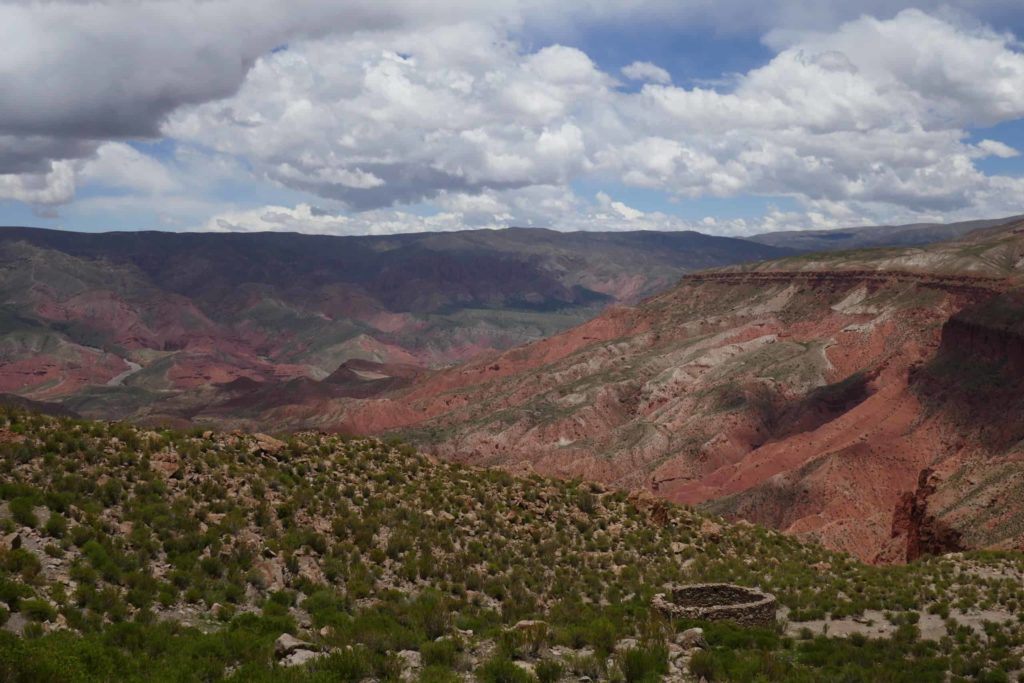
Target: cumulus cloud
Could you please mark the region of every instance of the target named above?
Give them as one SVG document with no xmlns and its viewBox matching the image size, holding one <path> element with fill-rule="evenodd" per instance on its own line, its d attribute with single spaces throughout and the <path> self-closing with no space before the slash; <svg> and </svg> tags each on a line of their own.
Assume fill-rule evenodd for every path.
<svg viewBox="0 0 1024 683">
<path fill-rule="evenodd" d="M 154 194 L 171 192 L 180 188 L 179 183 L 165 166 L 153 158 L 124 143 L 110 142 L 99 147 L 94 157 L 82 164 L 77 177 L 83 182 L 91 182 L 103 186 L 133 190 Z"/>
<path fill-rule="evenodd" d="M 863 217 L 977 210 L 993 195 L 994 179 L 979 171 L 973 163 L 984 156 L 1012 156 L 1016 150 L 996 141 L 967 142 L 964 128 L 1024 117 L 1024 59 L 1009 36 L 986 29 L 960 27 L 917 10 L 907 10 L 886 21 L 863 16 L 828 33 L 804 32 L 772 37 L 779 53 L 765 65 L 739 76 L 730 90 L 674 87 L 654 64 L 635 63 L 624 72 L 647 81 L 638 93 L 624 90 L 577 48 L 553 45 L 528 53 L 495 27 L 472 23 L 317 40 L 259 58 L 242 88 L 233 97 L 173 115 L 166 133 L 250 161 L 256 173 L 277 183 L 365 210 L 459 196 L 503 195 L 505 204 L 484 222 L 536 218 L 510 210 L 509 195 L 536 186 L 565 186 L 574 178 L 595 173 L 681 197 L 753 195 L 791 196 L 817 215 L 813 223 L 852 213 Z M 636 217 L 608 206 L 612 214 L 625 222 Z M 555 226 L 574 221 L 562 215 Z"/>
<path fill-rule="evenodd" d="M 5 45 L 0 68 L 0 174 L 30 174 L 25 180 L 5 183 L 4 188 L 32 182 L 53 161 L 91 157 L 104 141 L 158 136 L 165 117 L 182 106 L 220 99 L 236 92 L 258 57 L 292 41 L 414 24 L 422 26 L 463 17 L 503 17 L 515 23 L 519 3 L 497 1 L 486 5 L 468 0 L 437 0 L 428 4 L 406 0 L 289 0 L 182 0 L 94 1 L 57 0 L 38 2 L 16 1 L 0 3 L 0 44 Z M 12 191 L 0 197 L 22 196 Z"/>
<path fill-rule="evenodd" d="M 443 193 L 469 193 L 541 184 L 566 183 L 589 167 L 584 125 L 593 129 L 581 102 L 607 99 L 614 84 L 581 50 L 555 45 L 524 55 L 498 31 L 481 24 L 463 24 L 414 31 L 315 41 L 259 59 L 237 96 L 174 115 L 165 130 L 170 135 L 248 159 L 258 174 L 283 185 L 344 202 L 352 208 L 364 210 L 431 199 Z"/>
<path fill-rule="evenodd" d="M 37 205 L 50 205 L 63 203 L 70 200 L 75 194 L 75 176 L 72 163 L 65 161 L 51 162 L 49 170 L 39 173 L 0 174 L 0 197 Z"/>
<path fill-rule="evenodd" d="M 593 202 L 584 201 L 568 189 L 552 186 L 534 186 L 520 190 L 476 195 L 457 194 L 441 196 L 438 201 L 439 212 L 427 215 L 392 209 L 380 209 L 350 214 L 328 210 L 307 204 L 292 207 L 273 205 L 252 209 L 222 211 L 211 218 L 199 229 L 217 232 L 258 232 L 267 231 L 341 235 L 384 234 L 449 231 L 472 229 L 498 229 L 510 226 L 525 227 L 556 227 L 569 231 L 672 230 L 706 230 L 710 227 L 720 234 L 747 234 L 758 230 L 760 225 L 741 220 L 722 221 L 711 219 L 697 224 L 666 213 L 640 211 L 602 192 L 597 194 Z"/>
<path fill-rule="evenodd" d="M 1014 149 L 992 140 L 970 145 L 964 128 L 1024 117 L 1024 58 L 1010 36 L 983 29 L 963 29 L 916 10 L 906 10 L 887 22 L 864 16 L 829 33 L 791 34 L 771 62 L 740 77 L 730 92 L 649 84 L 625 105 L 626 117 L 639 123 L 637 139 L 596 152 L 599 167 L 617 170 L 626 182 L 690 196 L 747 194 L 788 195 L 809 205 L 816 201 L 843 202 L 866 214 L 979 210 L 997 181 L 974 166 L 977 157 L 1014 155 Z"/>
<path fill-rule="evenodd" d="M 189 164 L 213 174 L 217 165 L 310 199 L 292 210 L 221 212 L 217 220 L 240 225 L 308 225 L 335 230 L 397 230 L 500 225 L 692 227 L 665 214 L 641 212 L 605 194 L 584 202 L 568 188 L 582 177 L 656 190 L 678 199 L 749 194 L 789 198 L 804 211 L 775 213 L 759 222 L 711 222 L 716 231 L 748 231 L 784 220 L 814 227 L 835 222 L 991 213 L 1008 204 L 1020 180 L 983 173 L 975 163 L 986 156 L 1012 158 L 1018 151 L 997 140 L 970 141 L 967 129 L 1024 117 L 1024 59 L 1014 38 L 941 8 L 939 1 L 915 3 L 930 13 L 883 0 L 856 3 L 765 0 L 753 14 L 745 1 L 594 0 L 556 5 L 538 0 L 414 2 L 410 0 L 301 0 L 81 2 L 61 0 L 0 4 L 0 89 L 0 199 L 55 205 L 74 197 L 76 183 L 183 200 L 199 189 L 182 160 L 159 161 L 124 143 L 127 138 L 171 137 L 196 158 Z M 637 21 L 675 20 L 769 31 L 763 40 L 775 57 L 720 87 L 680 87 L 661 66 L 639 60 L 623 68 L 621 75 L 642 85 L 626 88 L 577 47 L 516 40 L 525 28 L 615 20 L 629 15 Z M 983 18 L 997 18 L 1016 6 L 1006 0 L 977 0 L 971 10 Z M 320 203 L 349 210 L 313 216 L 312 205 Z"/>
<path fill-rule="evenodd" d="M 403 211 L 369 211 L 350 216 L 318 208 L 308 204 L 300 204 L 294 207 L 276 206 L 266 206 L 254 209 L 229 211 L 213 216 L 201 229 L 212 232 L 293 232 L 309 234 L 348 235 L 374 235 L 462 230 L 468 227 L 486 227 L 493 228 L 506 227 L 501 225 L 468 226 L 460 212 L 442 212 L 427 217 Z"/>
<path fill-rule="evenodd" d="M 975 147 L 977 156 L 982 158 L 991 156 L 1005 159 L 1019 156 L 1019 151 L 1012 147 L 1004 143 L 997 141 L 986 139 L 979 142 Z"/>
<path fill-rule="evenodd" d="M 622 74 L 627 78 L 632 80 L 666 84 L 671 82 L 671 76 L 667 70 L 650 62 L 640 61 L 635 61 L 621 69 Z"/>
</svg>

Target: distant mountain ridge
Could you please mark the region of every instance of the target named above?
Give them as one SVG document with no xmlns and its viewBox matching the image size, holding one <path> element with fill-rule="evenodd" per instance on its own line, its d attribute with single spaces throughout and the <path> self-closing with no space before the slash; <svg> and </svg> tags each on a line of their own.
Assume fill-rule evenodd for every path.
<svg viewBox="0 0 1024 683">
<path fill-rule="evenodd" d="M 1024 215 L 1004 218 L 977 220 L 949 223 L 921 223 L 886 226 L 864 226 L 823 230 L 800 230 L 771 232 L 750 236 L 749 240 L 762 244 L 805 251 L 826 251 L 895 246 L 920 246 L 960 238 L 973 231 L 1011 223 L 1024 219 Z"/>
<path fill-rule="evenodd" d="M 242 378 L 258 382 L 324 379 L 350 360 L 425 367 L 441 366 L 541 338 L 591 318 L 610 304 L 632 303 L 672 285 L 686 271 L 788 254 L 792 251 L 741 240 L 689 232 L 564 233 L 540 229 L 487 230 L 384 236 L 342 237 L 280 233 L 180 233 L 146 232 L 78 233 L 28 228 L 0 228 L 0 390 L 49 401 L 76 397 L 76 406 L 96 416 L 121 416 L 176 391 L 194 392 Z"/>
</svg>

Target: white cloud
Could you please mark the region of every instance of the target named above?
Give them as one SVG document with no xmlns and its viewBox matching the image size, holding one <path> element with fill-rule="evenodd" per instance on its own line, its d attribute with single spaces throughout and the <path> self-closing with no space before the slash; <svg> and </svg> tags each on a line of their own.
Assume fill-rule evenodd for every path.
<svg viewBox="0 0 1024 683">
<path fill-rule="evenodd" d="M 635 61 L 621 69 L 622 74 L 630 80 L 651 82 L 655 83 L 666 84 L 671 82 L 671 76 L 667 70 L 650 62 L 640 61 Z"/>
<path fill-rule="evenodd" d="M 859 215 L 894 216 L 916 213 L 988 212 L 997 179 L 979 172 L 972 161 L 977 157 L 1014 155 L 1012 148 L 992 140 L 970 145 L 964 128 L 1024 117 L 1024 60 L 1011 37 L 983 29 L 965 29 L 910 9 L 885 22 L 865 16 L 828 33 L 788 34 L 785 44 L 777 36 L 771 43 L 782 51 L 767 64 L 739 77 L 731 91 L 646 85 L 639 95 L 620 107 L 620 116 L 635 122 L 636 139 L 595 152 L 599 168 L 619 173 L 624 182 L 692 197 L 704 195 L 731 196 L 740 193 L 790 196 L 810 207 L 821 201 L 836 209 L 842 203 Z"/>
<path fill-rule="evenodd" d="M 254 209 L 227 211 L 214 216 L 200 229 L 212 232 L 294 232 L 310 234 L 349 235 L 373 235 L 461 230 L 471 227 L 501 228 L 505 225 L 467 225 L 461 212 L 442 212 L 428 217 L 402 211 L 383 210 L 362 212 L 351 216 L 323 210 L 307 204 L 299 204 L 293 208 L 281 206 L 266 206 Z"/>
<path fill-rule="evenodd" d="M 598 205 L 605 209 L 610 209 L 627 221 L 634 221 L 645 216 L 644 212 L 633 208 L 620 201 L 615 201 L 606 192 L 598 192 L 596 198 Z"/>
<path fill-rule="evenodd" d="M 994 213 L 1009 205 L 1020 181 L 986 174 L 975 165 L 980 157 L 1015 157 L 1018 151 L 996 139 L 971 142 L 967 129 L 1024 117 L 1024 58 L 1014 38 L 923 0 L 932 15 L 884 0 L 855 3 L 766 0 L 753 12 L 745 1 L 596 0 L 556 5 L 535 0 L 413 2 L 409 0 L 305 0 L 81 2 L 0 3 L 0 90 L 0 197 L 43 205 L 70 201 L 77 183 L 184 200 L 203 196 L 206 178 L 272 183 L 266 203 L 344 205 L 363 214 L 272 213 L 220 212 L 222 222 L 257 225 L 296 224 L 340 230 L 428 229 L 515 224 L 688 227 L 689 223 L 613 200 L 582 201 L 567 188 L 583 177 L 656 190 L 673 197 L 758 195 L 785 197 L 802 211 L 774 212 L 759 221 L 712 222 L 716 230 L 737 232 L 789 220 L 803 225 Z M 716 86 L 678 88 L 658 65 L 637 61 L 622 69 L 624 77 L 642 82 L 639 92 L 624 87 L 579 48 L 556 43 L 528 49 L 513 38 L 524 27 L 549 26 L 554 33 L 596 21 L 612 22 L 628 16 L 634 21 L 686 20 L 692 24 L 772 30 L 763 40 L 776 54 L 769 62 Z M 117 140 L 162 134 L 176 139 L 179 157 L 158 161 Z M 978 0 L 970 6 L 980 17 L 997 18 L 1016 6 L 1008 0 Z"/>
<path fill-rule="evenodd" d="M 78 175 L 80 181 L 109 187 L 130 189 L 152 194 L 166 193 L 179 189 L 179 184 L 168 169 L 155 159 L 140 152 L 127 144 L 112 142 L 99 147 L 94 157 L 82 163 Z"/>
<path fill-rule="evenodd" d="M 593 203 L 585 202 L 569 190 L 555 186 L 533 186 L 528 188 L 476 195 L 446 194 L 438 198 L 439 211 L 428 216 L 400 210 L 380 209 L 350 214 L 325 210 L 302 203 L 294 207 L 274 206 L 219 212 L 198 228 L 205 231 L 276 231 L 342 235 L 406 233 L 430 231 L 449 231 L 471 229 L 496 229 L 510 226 L 527 227 L 549 227 L 570 231 L 677 230 L 703 229 L 696 224 L 659 212 L 642 212 L 600 191 Z M 757 226 L 743 221 L 722 221 L 714 223 L 717 232 L 739 234 L 755 231 Z"/>
<path fill-rule="evenodd" d="M 75 174 L 71 162 L 57 161 L 52 163 L 49 171 L 42 173 L 0 174 L 0 199 L 9 199 L 37 205 L 50 205 L 63 203 L 70 200 L 75 194 Z"/>
<path fill-rule="evenodd" d="M 1013 155 L 1015 151 L 997 140 L 968 144 L 964 127 L 1024 117 L 1024 59 L 1008 36 L 977 28 L 967 29 L 911 9 L 887 21 L 861 17 L 828 33 L 804 32 L 770 38 L 780 51 L 769 63 L 737 77 L 731 89 L 689 88 L 649 82 L 638 92 L 623 91 L 579 49 L 555 45 L 527 53 L 491 25 L 465 23 L 412 32 L 392 31 L 304 42 L 282 53 L 260 57 L 237 96 L 175 114 L 166 133 L 247 160 L 257 174 L 288 187 L 340 201 L 355 209 L 372 209 L 459 196 L 501 196 L 508 210 L 493 211 L 486 221 L 537 219 L 530 211 L 517 212 L 512 196 L 534 186 L 558 187 L 587 174 L 611 174 L 625 183 L 686 197 L 751 195 L 788 196 L 807 206 L 815 225 L 847 215 L 881 217 L 917 213 L 987 211 L 994 181 L 973 166 L 977 157 Z M 628 75 L 665 82 L 650 64 L 627 66 Z M 607 207 L 621 221 L 638 217 Z"/>
<path fill-rule="evenodd" d="M 258 60 L 248 80 L 234 98 L 197 107 L 174 116 L 166 127 L 167 134 L 248 159 L 258 174 L 283 185 L 345 202 L 358 210 L 436 198 L 441 194 L 567 182 L 589 168 L 586 131 L 594 133 L 589 107 L 610 97 L 615 81 L 600 71 L 582 51 L 554 45 L 524 55 L 497 30 L 478 24 L 461 24 L 411 32 L 395 32 L 309 42 Z"/>
<path fill-rule="evenodd" d="M 993 140 L 986 139 L 979 142 L 976 147 L 979 157 L 994 156 L 1000 158 L 1011 158 L 1019 156 L 1019 151 L 1004 143 Z"/>
</svg>

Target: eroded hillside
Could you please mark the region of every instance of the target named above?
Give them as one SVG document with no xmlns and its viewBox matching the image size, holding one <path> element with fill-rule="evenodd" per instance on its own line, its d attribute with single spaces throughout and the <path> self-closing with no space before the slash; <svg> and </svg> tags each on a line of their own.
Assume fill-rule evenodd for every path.
<svg viewBox="0 0 1024 683">
<path fill-rule="evenodd" d="M 959 333 L 970 311 L 996 310 L 1019 326 L 1016 289 L 1024 252 L 1024 237 L 1016 227 L 979 232 L 962 241 L 924 248 L 837 253 L 799 257 L 683 277 L 679 286 L 634 308 L 618 308 L 560 335 L 423 378 L 411 387 L 379 398 L 290 404 L 261 415 L 283 425 L 313 422 L 362 433 L 397 430 L 441 457 L 523 471 L 593 479 L 628 488 L 647 489 L 672 501 L 704 505 L 719 513 L 760 523 L 876 561 L 903 560 L 916 554 L 921 532 L 949 542 L 931 550 L 1021 543 L 1016 506 L 1005 513 L 1013 518 L 981 528 L 976 508 L 987 500 L 963 501 L 950 487 L 970 467 L 984 470 L 969 477 L 980 489 L 1004 460 L 1012 467 L 1023 431 L 1012 421 L 998 443 L 981 438 L 985 425 L 1003 424 L 998 412 L 976 410 L 964 428 L 972 384 L 948 380 L 939 391 L 937 368 L 969 373 L 971 353 Z M 974 316 L 987 331 L 1007 327 L 997 343 L 988 331 L 989 370 L 1007 379 L 1011 396 L 1020 367 L 1017 330 L 991 312 Z M 924 470 L 929 470 L 925 507 L 920 523 L 906 524 L 908 499 L 917 495 Z M 952 534 L 934 529 L 953 524 Z"/>
</svg>

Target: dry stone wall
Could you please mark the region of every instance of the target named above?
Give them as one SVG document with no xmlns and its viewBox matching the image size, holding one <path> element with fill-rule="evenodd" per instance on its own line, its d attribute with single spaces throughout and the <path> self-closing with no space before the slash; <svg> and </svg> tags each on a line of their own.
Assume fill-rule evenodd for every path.
<svg viewBox="0 0 1024 683">
<path fill-rule="evenodd" d="M 773 595 L 749 588 L 730 584 L 695 584 L 672 588 L 670 592 L 656 595 L 653 600 L 654 607 L 670 618 L 681 618 L 714 621 L 730 621 L 743 626 L 758 627 L 769 627 L 775 625 L 777 604 Z"/>
</svg>

